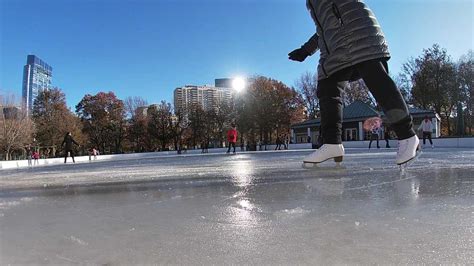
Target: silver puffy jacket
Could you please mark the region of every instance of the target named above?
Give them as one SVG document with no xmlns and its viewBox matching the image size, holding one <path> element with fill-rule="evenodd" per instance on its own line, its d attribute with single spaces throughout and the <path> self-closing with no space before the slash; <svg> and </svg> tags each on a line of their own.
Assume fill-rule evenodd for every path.
<svg viewBox="0 0 474 266">
<path fill-rule="evenodd" d="M 317 31 L 303 46 L 312 56 L 319 48 L 321 52 L 318 70 L 318 80 L 327 78 L 338 71 L 365 61 L 381 58 L 390 58 L 388 46 L 383 33 L 378 22 L 373 13 L 362 0 L 307 0 L 307 7 L 316 25 Z"/>
</svg>

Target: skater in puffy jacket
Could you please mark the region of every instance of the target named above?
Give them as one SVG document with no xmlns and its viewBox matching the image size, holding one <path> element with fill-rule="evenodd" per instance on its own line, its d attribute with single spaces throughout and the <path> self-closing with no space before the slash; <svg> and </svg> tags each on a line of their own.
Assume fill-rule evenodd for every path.
<svg viewBox="0 0 474 266">
<path fill-rule="evenodd" d="M 72 136 L 71 132 L 68 132 L 65 136 L 63 142 L 62 141 L 62 146 L 65 145 L 65 154 L 64 163 L 66 163 L 68 155 L 68 152 L 72 158 L 73 162 L 74 163 L 75 163 L 73 147 L 73 143 L 74 144 L 78 146 L 80 145 L 72 138 Z"/>
<path fill-rule="evenodd" d="M 409 113 L 406 103 L 396 85 L 388 73 L 388 66 L 387 62 L 390 58 L 388 45 L 381 28 L 374 14 L 362 0 L 307 0 L 306 5 L 315 24 L 316 32 L 308 41 L 299 48 L 289 53 L 289 59 L 301 62 L 319 50 L 320 58 L 317 70 L 318 74 L 317 96 L 320 102 L 322 137 L 323 135 L 323 146 L 303 161 L 311 163 L 319 163 L 329 159 L 341 161 L 344 155 L 344 149 L 342 143 L 342 92 L 348 81 L 363 79 L 372 94 L 382 108 L 388 120 L 399 139 L 399 149 L 396 160 L 396 164 L 403 164 L 415 157 L 419 141 L 413 129 L 412 118 Z"/>
<path fill-rule="evenodd" d="M 236 151 L 237 133 L 236 127 L 235 124 L 231 124 L 232 128 L 228 130 L 227 135 L 227 139 L 229 143 L 229 148 L 228 146 L 227 154 L 231 153 L 230 152 L 231 147 L 233 147 L 233 152 L 235 155 Z"/>
</svg>

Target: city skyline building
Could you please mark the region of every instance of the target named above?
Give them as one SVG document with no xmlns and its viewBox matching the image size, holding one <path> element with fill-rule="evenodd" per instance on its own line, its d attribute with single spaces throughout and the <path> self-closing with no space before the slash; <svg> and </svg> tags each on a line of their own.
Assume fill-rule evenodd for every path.
<svg viewBox="0 0 474 266">
<path fill-rule="evenodd" d="M 179 111 L 183 111 L 188 110 L 193 106 L 199 105 L 205 110 L 209 110 L 214 108 L 218 108 L 219 104 L 232 104 L 234 97 L 234 92 L 232 88 L 226 87 L 200 86 L 191 85 L 187 85 L 183 87 L 176 88 L 174 92 L 174 104 L 175 110 Z"/>
<path fill-rule="evenodd" d="M 228 88 L 232 88 L 233 84 L 233 78 L 218 78 L 220 79 L 215 79 L 215 87 Z"/>
<path fill-rule="evenodd" d="M 22 104 L 23 108 L 25 108 L 27 115 L 31 115 L 33 108 L 33 102 L 38 94 L 39 90 L 46 89 L 48 90 L 51 89 L 52 79 L 52 67 L 44 61 L 38 57 L 34 55 L 28 55 L 26 64 L 23 71 L 22 96 Z"/>
</svg>

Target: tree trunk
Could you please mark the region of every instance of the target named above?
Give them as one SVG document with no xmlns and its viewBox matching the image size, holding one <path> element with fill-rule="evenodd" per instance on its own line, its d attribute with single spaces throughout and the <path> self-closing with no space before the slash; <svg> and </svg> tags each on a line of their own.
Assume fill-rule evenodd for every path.
<svg viewBox="0 0 474 266">
<path fill-rule="evenodd" d="M 446 114 L 447 126 L 448 132 L 448 136 L 451 136 L 452 135 L 449 116 L 450 115 Z"/>
</svg>

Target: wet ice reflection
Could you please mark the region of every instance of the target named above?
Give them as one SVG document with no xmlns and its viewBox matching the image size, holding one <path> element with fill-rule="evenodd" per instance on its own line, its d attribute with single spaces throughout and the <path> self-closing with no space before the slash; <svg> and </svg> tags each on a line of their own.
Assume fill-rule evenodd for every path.
<svg viewBox="0 0 474 266">
<path fill-rule="evenodd" d="M 252 176 L 254 173 L 254 166 L 250 160 L 237 160 L 239 161 L 234 161 L 232 164 L 232 182 L 238 186 L 241 187 L 245 187 L 251 184 L 253 180 L 252 181 Z"/>
<path fill-rule="evenodd" d="M 225 213 L 227 222 L 230 224 L 240 227 L 244 227 L 244 228 L 257 226 L 259 221 L 256 210 L 257 210 L 256 206 L 248 200 L 240 200 L 234 205 L 228 206 Z"/>
<path fill-rule="evenodd" d="M 164 264 L 192 265 L 197 264 L 207 265 L 246 264 L 256 265 L 277 264 L 287 265 L 302 264 L 350 264 L 356 262 L 363 264 L 449 264 L 474 265 L 472 257 L 473 171 L 474 151 L 462 151 L 465 157 L 459 158 L 459 150 L 428 151 L 402 175 L 396 166 L 387 166 L 387 162 L 393 162 L 394 152 L 389 151 L 370 154 L 364 150 L 349 150 L 345 169 L 318 168 L 309 170 L 301 168 L 301 159 L 310 152 L 288 152 L 243 154 L 235 156 L 209 156 L 147 160 L 143 161 L 111 162 L 45 168 L 50 172 L 20 170 L 8 172 L 8 176 L 0 178 L 0 186 L 38 183 L 55 180 L 73 184 L 87 181 L 100 183 L 109 180 L 128 180 L 124 185 L 71 186 L 67 188 L 5 193 L 0 198 L 0 218 L 2 242 L 7 243 L 0 248 L 0 265 L 54 264 L 154 264 L 158 261 Z M 162 170 L 172 166 L 177 170 L 167 172 Z M 133 171 L 136 175 L 135 179 L 128 177 Z M 77 175 L 64 181 L 64 176 Z"/>
<path fill-rule="evenodd" d="M 313 179 L 309 178 L 305 180 L 305 183 L 307 187 L 310 191 L 314 191 L 323 196 L 338 196 L 343 194 L 344 192 L 345 187 L 345 183 L 350 181 L 352 179 L 346 178 L 330 178 L 324 179 L 326 178 Z"/>
<path fill-rule="evenodd" d="M 253 182 L 253 176 L 255 168 L 251 161 L 243 157 L 238 157 L 236 161 L 232 162 L 232 181 L 235 186 L 239 188 L 239 189 L 233 196 L 225 212 L 227 222 L 240 227 L 252 227 L 258 225 L 259 218 L 257 217 L 258 213 L 258 208 L 252 201 L 252 199 L 248 196 L 250 187 Z"/>
</svg>

